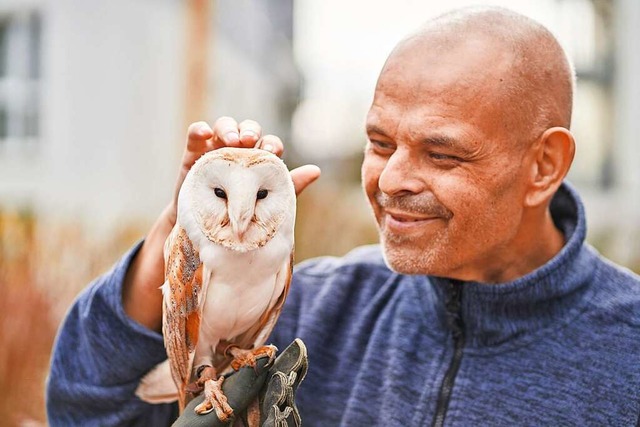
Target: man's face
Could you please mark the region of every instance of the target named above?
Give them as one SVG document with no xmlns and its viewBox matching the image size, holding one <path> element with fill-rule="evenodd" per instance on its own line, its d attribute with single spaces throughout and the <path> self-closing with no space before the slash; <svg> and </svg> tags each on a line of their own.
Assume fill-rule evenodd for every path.
<svg viewBox="0 0 640 427">
<path fill-rule="evenodd" d="M 523 217 L 523 202 L 527 179 L 525 172 L 526 153 L 517 139 L 521 137 L 508 118 L 509 108 L 500 92 L 502 79 L 507 78 L 508 60 L 497 49 L 495 54 L 473 41 L 438 54 L 422 48 L 418 54 L 410 45 L 394 53 L 382 72 L 367 119 L 368 142 L 362 167 L 363 186 L 377 220 L 386 260 L 394 270 L 409 274 L 427 274 L 469 280 L 498 281 L 506 264 L 515 253 Z"/>
</svg>

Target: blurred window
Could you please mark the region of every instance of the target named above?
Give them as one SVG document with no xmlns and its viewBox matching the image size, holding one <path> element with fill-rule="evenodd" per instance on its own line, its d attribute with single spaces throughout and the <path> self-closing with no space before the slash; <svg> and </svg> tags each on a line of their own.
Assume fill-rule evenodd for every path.
<svg viewBox="0 0 640 427">
<path fill-rule="evenodd" d="M 37 139 L 40 132 L 40 104 L 39 106 L 41 21 L 39 13 L 32 11 L 17 11 L 0 14 L 0 144 L 10 140 L 24 141 Z"/>
<path fill-rule="evenodd" d="M 576 70 L 577 88 L 574 99 L 574 109 L 572 123 L 572 130 L 576 138 L 577 152 L 570 174 L 570 179 L 577 183 L 603 189 L 609 189 L 615 185 L 613 157 L 614 143 L 611 130 L 614 111 L 613 92 L 614 41 L 613 20 L 613 8 L 615 4 L 610 0 L 558 0 L 558 18 L 557 33 L 573 62 Z"/>
</svg>

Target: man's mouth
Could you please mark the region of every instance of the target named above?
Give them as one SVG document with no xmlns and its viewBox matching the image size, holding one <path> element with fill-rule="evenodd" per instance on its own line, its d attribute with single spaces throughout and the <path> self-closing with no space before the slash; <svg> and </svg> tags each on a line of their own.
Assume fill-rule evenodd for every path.
<svg viewBox="0 0 640 427">
<path fill-rule="evenodd" d="M 397 212 L 392 212 L 386 211 L 384 214 L 384 219 L 385 227 L 389 228 L 392 231 L 407 231 L 413 228 L 425 225 L 438 219 L 438 217 L 418 215 L 409 213 Z"/>
<path fill-rule="evenodd" d="M 389 215 L 390 217 L 399 222 L 415 222 L 422 221 L 426 218 L 417 218 L 401 216 L 390 214 Z"/>
</svg>

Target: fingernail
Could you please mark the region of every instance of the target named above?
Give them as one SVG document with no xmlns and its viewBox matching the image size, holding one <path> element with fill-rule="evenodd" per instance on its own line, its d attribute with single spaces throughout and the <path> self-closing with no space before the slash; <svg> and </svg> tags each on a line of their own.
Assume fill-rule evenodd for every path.
<svg viewBox="0 0 640 427">
<path fill-rule="evenodd" d="M 273 152 L 273 146 L 270 144 L 266 144 L 261 148 L 264 150 L 271 152 Z"/>
<path fill-rule="evenodd" d="M 237 132 L 231 131 L 230 131 L 223 136 L 223 140 L 228 144 L 232 143 L 239 142 L 239 136 Z"/>
<path fill-rule="evenodd" d="M 249 130 L 245 130 L 247 131 L 243 131 L 241 135 L 242 138 L 254 138 L 257 136 L 256 132 Z"/>
</svg>

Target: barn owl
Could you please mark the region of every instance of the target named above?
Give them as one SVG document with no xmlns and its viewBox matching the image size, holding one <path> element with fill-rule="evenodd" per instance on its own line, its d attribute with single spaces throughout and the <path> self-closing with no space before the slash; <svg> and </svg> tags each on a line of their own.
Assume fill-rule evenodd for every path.
<svg viewBox="0 0 640 427">
<path fill-rule="evenodd" d="M 255 357 L 265 353 L 273 358 L 276 347 L 263 345 L 274 327 L 288 292 L 291 277 L 296 201 L 294 186 L 286 166 L 277 156 L 261 149 L 222 148 L 204 154 L 189 171 L 179 192 L 176 224 L 165 243 L 165 282 L 162 286 L 163 298 L 163 333 L 168 359 L 143 378 L 135 394 L 144 400 L 157 403 L 179 400 L 181 413 L 186 404 L 188 389 L 204 387 L 205 400 L 195 408 L 197 413 L 215 412 L 223 422 L 230 418 L 233 412 L 221 390 L 224 372 L 255 363 Z"/>
</svg>

